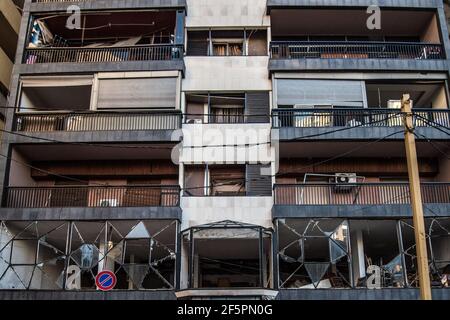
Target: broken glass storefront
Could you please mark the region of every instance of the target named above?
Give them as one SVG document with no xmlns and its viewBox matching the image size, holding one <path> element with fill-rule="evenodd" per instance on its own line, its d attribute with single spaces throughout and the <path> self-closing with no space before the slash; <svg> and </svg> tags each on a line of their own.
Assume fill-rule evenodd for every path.
<svg viewBox="0 0 450 320">
<path fill-rule="evenodd" d="M 417 287 L 417 262 L 415 249 L 414 231 L 411 220 L 356 220 L 334 219 L 281 219 L 277 221 L 278 239 L 278 251 L 279 287 L 285 289 L 310 289 L 365 288 L 394 288 Z M 430 278 L 434 288 L 448 287 L 450 283 L 450 218 L 427 218 L 426 222 L 428 253 L 430 268 Z"/>
<path fill-rule="evenodd" d="M 224 221 L 195 227 L 183 231 L 182 240 L 183 255 L 182 268 L 189 275 L 185 287 L 191 289 L 206 289 L 217 288 L 221 289 L 234 288 L 269 288 L 273 286 L 272 276 L 272 230 L 264 228 L 260 226 L 231 221 Z"/>
<path fill-rule="evenodd" d="M 33 290 L 96 290 L 95 277 L 100 271 L 109 270 L 116 274 L 117 283 L 114 289 L 123 290 L 173 289 L 175 285 L 175 270 L 178 221 L 158 220 L 122 221 L 3 221 L 0 226 L 0 289 Z"/>
</svg>

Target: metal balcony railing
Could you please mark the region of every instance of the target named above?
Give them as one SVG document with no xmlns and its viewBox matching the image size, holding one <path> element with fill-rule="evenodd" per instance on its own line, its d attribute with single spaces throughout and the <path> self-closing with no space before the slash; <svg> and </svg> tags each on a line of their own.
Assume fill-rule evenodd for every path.
<svg viewBox="0 0 450 320">
<path fill-rule="evenodd" d="M 125 186 L 64 186 L 42 187 L 6 187 L 6 200 L 5 207 L 10 208 L 44 208 L 67 207 L 145 207 L 150 206 L 173 207 L 179 205 L 180 188 L 177 186 L 163 185 L 159 186 L 133 185 Z"/>
<path fill-rule="evenodd" d="M 37 113 L 17 114 L 15 120 L 15 131 L 28 132 L 50 132 L 65 131 L 69 132 L 92 131 L 127 131 L 150 130 L 175 130 L 181 128 L 182 114 L 178 112 L 153 112 L 149 111 L 143 112 L 126 111 L 108 112 L 79 112 L 57 113 Z"/>
<path fill-rule="evenodd" d="M 242 113 L 242 114 L 221 115 L 219 114 L 184 114 L 184 123 L 187 124 L 233 124 L 256 123 L 270 123 L 270 115 L 268 114 L 262 115 L 264 114 L 247 114 Z"/>
<path fill-rule="evenodd" d="M 300 184 L 290 185 L 278 184 L 274 186 L 275 205 L 369 205 L 410 204 L 409 183 L 351 183 L 349 184 Z M 450 203 L 450 183 L 421 183 L 421 190 L 423 203 Z"/>
<path fill-rule="evenodd" d="M 95 48 L 77 47 L 32 48 L 26 48 L 23 63 L 29 64 L 42 63 L 88 63 L 111 62 L 151 61 L 178 60 L 183 58 L 183 45 L 160 44 L 156 45 L 143 45 L 124 47 L 99 47 Z"/>
<path fill-rule="evenodd" d="M 270 45 L 271 59 L 368 59 L 411 59 L 428 60 L 445 59 L 445 51 L 443 45 L 439 44 L 400 42 L 383 42 L 329 41 L 319 41 L 315 42 L 311 41 L 273 41 Z"/>
<path fill-rule="evenodd" d="M 354 108 L 319 108 L 311 109 L 274 109 L 272 112 L 272 122 L 274 128 L 292 127 L 303 128 L 342 127 L 396 127 L 403 126 L 403 116 L 400 110 L 396 109 Z M 414 118 L 415 120 L 415 125 L 419 127 L 425 127 L 430 126 L 429 121 L 448 127 L 450 126 L 450 109 L 415 109 L 414 113 L 418 116 Z"/>
</svg>

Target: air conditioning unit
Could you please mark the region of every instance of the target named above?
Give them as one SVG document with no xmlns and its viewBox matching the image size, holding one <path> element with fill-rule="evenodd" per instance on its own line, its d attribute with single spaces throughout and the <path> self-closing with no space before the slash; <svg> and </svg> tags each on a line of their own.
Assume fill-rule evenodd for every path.
<svg viewBox="0 0 450 320">
<path fill-rule="evenodd" d="M 336 184 L 334 188 L 336 193 L 337 192 L 348 192 L 352 190 L 357 182 L 357 174 L 355 173 L 336 173 L 334 179 L 334 183 Z"/>
<path fill-rule="evenodd" d="M 101 199 L 99 202 L 99 206 L 102 207 L 118 207 L 118 203 L 119 203 L 118 199 Z"/>
</svg>

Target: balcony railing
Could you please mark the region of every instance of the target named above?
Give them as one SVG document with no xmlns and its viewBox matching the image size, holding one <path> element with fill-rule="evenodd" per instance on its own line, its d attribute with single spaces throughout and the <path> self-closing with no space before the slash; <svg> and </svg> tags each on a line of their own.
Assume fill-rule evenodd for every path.
<svg viewBox="0 0 450 320">
<path fill-rule="evenodd" d="M 261 114 L 260 115 L 256 114 L 245 114 L 240 114 L 221 115 L 217 114 L 184 114 L 184 123 L 187 124 L 233 124 L 256 123 L 270 123 L 270 115 L 268 114 L 265 115 Z"/>
<path fill-rule="evenodd" d="M 103 112 L 86 112 L 52 113 L 16 114 L 15 130 L 25 132 L 50 132 L 65 131 L 69 132 L 92 131 L 127 131 L 150 130 L 175 130 L 181 128 L 182 114 L 175 112 L 139 112 L 129 111 Z"/>
<path fill-rule="evenodd" d="M 111 62 L 151 61 L 174 60 L 178 60 L 183 58 L 183 45 L 162 44 L 160 45 L 143 45 L 124 47 L 99 47 L 95 48 L 77 47 L 32 48 L 25 49 L 24 63 L 28 64 L 43 63 L 88 63 Z"/>
<path fill-rule="evenodd" d="M 129 185 L 125 186 L 64 186 L 42 187 L 6 187 L 6 200 L 5 207 L 12 208 L 44 208 L 67 207 L 143 207 L 154 206 L 171 207 L 179 205 L 180 187 L 167 185 L 162 186 Z"/>
<path fill-rule="evenodd" d="M 353 108 L 319 108 L 313 109 L 274 109 L 272 113 L 273 128 L 291 127 L 304 128 L 339 127 L 396 127 L 403 126 L 403 117 L 401 111 L 397 109 Z M 414 118 L 415 120 L 415 126 L 424 127 L 430 126 L 429 121 L 448 127 L 450 124 L 450 109 L 417 109 L 413 112 L 418 116 Z"/>
<path fill-rule="evenodd" d="M 316 42 L 306 41 L 293 41 L 287 42 L 275 41 L 270 44 L 271 59 L 276 59 L 371 59 L 417 59 L 422 60 L 441 59 L 445 59 L 445 51 L 443 45 L 439 44 L 399 42 L 358 42 L 320 41 Z"/>
<path fill-rule="evenodd" d="M 274 185 L 275 205 L 373 205 L 396 204 L 410 204 L 409 184 L 405 183 L 353 183 L 349 184 L 307 184 L 285 185 Z M 422 197 L 423 203 L 450 203 L 450 183 L 423 183 L 421 186 Z"/>
</svg>

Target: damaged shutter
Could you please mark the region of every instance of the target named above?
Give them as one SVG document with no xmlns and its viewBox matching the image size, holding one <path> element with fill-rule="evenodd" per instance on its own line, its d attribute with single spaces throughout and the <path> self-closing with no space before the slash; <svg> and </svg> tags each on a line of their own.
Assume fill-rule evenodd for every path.
<svg viewBox="0 0 450 320">
<path fill-rule="evenodd" d="M 176 106 L 177 77 L 169 77 L 167 78 L 138 78 L 116 79 L 100 79 L 99 83 L 97 109 L 132 109 L 136 108 L 161 109 L 174 109 Z"/>
<path fill-rule="evenodd" d="M 270 120 L 269 113 L 270 115 L 269 92 L 250 92 L 246 94 L 246 122 L 251 123 L 268 123 Z"/>
<path fill-rule="evenodd" d="M 307 106 L 324 105 L 329 105 L 337 107 L 364 107 L 364 83 L 360 81 L 322 80 L 285 79 L 277 79 L 277 103 L 279 107 L 284 106 L 303 105 Z"/>
<path fill-rule="evenodd" d="M 246 190 L 247 196 L 272 196 L 272 177 L 268 175 L 261 175 L 261 168 L 269 168 L 270 165 L 266 166 L 262 165 L 246 165 Z"/>
</svg>

